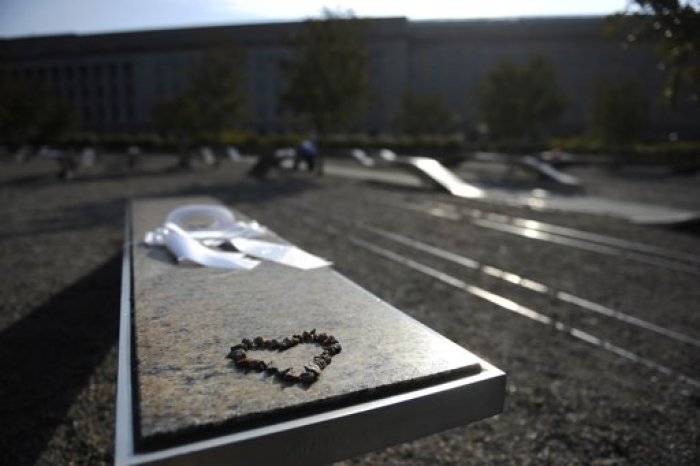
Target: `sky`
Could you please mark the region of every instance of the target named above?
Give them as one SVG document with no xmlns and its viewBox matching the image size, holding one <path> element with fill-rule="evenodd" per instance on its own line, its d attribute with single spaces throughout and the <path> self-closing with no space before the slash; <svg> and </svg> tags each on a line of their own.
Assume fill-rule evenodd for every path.
<svg viewBox="0 0 700 466">
<path fill-rule="evenodd" d="M 456 19 L 549 16 L 605 15 L 624 9 L 627 0 L 589 0 L 583 1 L 545 0 L 345 0 L 234 0 L 0 0 L 0 37 L 11 37 L 67 33 L 88 33 L 225 24 L 256 23 L 278 21 L 294 21 L 319 15 L 324 7 L 345 10 L 351 9 L 357 16 L 405 16 L 413 20 L 436 19 Z"/>
</svg>

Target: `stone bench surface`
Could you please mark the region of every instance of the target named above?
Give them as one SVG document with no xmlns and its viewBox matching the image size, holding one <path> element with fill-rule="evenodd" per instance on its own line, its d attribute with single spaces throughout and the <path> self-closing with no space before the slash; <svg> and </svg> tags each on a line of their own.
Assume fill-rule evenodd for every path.
<svg viewBox="0 0 700 466">
<path fill-rule="evenodd" d="M 140 199 L 132 204 L 133 238 L 133 319 L 135 343 L 136 427 L 141 443 L 190 435 L 211 428 L 237 429 L 249 423 L 265 422 L 290 413 L 312 412 L 322 406 L 338 407 L 371 399 L 379 394 L 393 394 L 478 372 L 478 359 L 472 354 L 364 290 L 330 268 L 303 271 L 267 262 L 250 271 L 232 271 L 177 264 L 165 248 L 149 248 L 140 243 L 146 232 L 161 225 L 171 210 L 185 204 L 215 204 L 211 198 Z M 245 372 L 235 367 L 226 356 L 230 347 L 245 338 L 280 338 L 314 328 L 333 335 L 342 343 L 342 351 L 322 373 L 317 382 L 309 386 L 283 384 L 263 373 Z M 302 363 L 318 350 L 310 345 L 300 345 L 283 356 Z M 285 242 L 271 231 L 264 239 Z M 233 211 L 238 218 L 247 218 L 239 212 Z"/>
</svg>

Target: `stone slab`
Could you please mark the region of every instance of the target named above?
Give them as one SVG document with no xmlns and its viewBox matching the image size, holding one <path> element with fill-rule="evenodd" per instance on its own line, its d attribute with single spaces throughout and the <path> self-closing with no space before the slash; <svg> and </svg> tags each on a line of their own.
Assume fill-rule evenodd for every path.
<svg viewBox="0 0 700 466">
<path fill-rule="evenodd" d="M 147 247 L 139 242 L 146 232 L 162 224 L 170 210 L 188 203 L 217 203 L 209 198 L 139 199 L 132 204 L 133 238 L 133 319 L 135 343 L 135 401 L 137 442 L 146 447 L 182 441 L 183 436 L 206 438 L 208 432 L 232 431 L 317 411 L 322 407 L 340 407 L 465 376 L 479 371 L 478 358 L 361 288 L 330 268 L 303 271 L 271 263 L 263 263 L 252 271 L 233 271 L 178 265 L 165 249 Z M 332 334 L 341 342 L 343 350 L 323 372 L 318 381 L 310 386 L 280 384 L 273 376 L 239 370 L 225 357 L 231 345 L 259 335 L 268 338 L 279 338 L 314 328 Z M 283 356 L 301 362 L 313 354 L 303 344 Z M 284 242 L 278 235 L 270 233 L 266 239 Z"/>
</svg>

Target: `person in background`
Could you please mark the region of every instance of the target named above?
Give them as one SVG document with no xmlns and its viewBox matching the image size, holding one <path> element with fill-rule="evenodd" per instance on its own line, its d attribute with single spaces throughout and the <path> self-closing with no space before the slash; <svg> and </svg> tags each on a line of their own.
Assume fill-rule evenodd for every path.
<svg viewBox="0 0 700 466">
<path fill-rule="evenodd" d="M 322 169 L 319 152 L 313 136 L 311 136 L 302 141 L 296 149 L 294 164 L 294 170 L 298 170 L 299 166 L 302 161 L 306 164 L 307 170 L 310 172 L 316 171 L 319 176 L 322 174 Z"/>
<path fill-rule="evenodd" d="M 135 145 L 130 145 L 127 150 L 127 160 L 128 168 L 133 170 L 137 167 L 141 153 L 141 148 Z"/>
</svg>

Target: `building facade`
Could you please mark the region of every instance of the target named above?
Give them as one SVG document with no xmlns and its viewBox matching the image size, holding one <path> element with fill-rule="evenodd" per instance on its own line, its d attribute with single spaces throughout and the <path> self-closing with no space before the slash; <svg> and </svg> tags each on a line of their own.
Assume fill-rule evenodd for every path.
<svg viewBox="0 0 700 466">
<path fill-rule="evenodd" d="M 686 108 L 671 112 L 658 101 L 664 76 L 650 45 L 622 48 L 620 41 L 603 35 L 603 18 L 583 18 L 441 21 L 409 21 L 404 18 L 369 19 L 366 30 L 372 95 L 370 108 L 362 129 L 375 132 L 391 132 L 393 117 L 402 95 L 406 91 L 436 94 L 460 115 L 466 132 L 478 125 L 476 89 L 492 67 L 504 60 L 523 61 L 533 56 L 541 56 L 554 64 L 558 74 L 558 82 L 569 104 L 556 130 L 561 134 L 576 134 L 583 131 L 593 89 L 601 80 L 624 79 L 636 81 L 650 98 L 652 131 L 660 137 L 673 131 L 687 137 L 698 137 L 698 109 Z M 78 107 L 84 129 L 104 132 L 149 131 L 154 129 L 152 107 L 159 99 L 178 93 L 186 85 L 189 73 L 204 53 L 220 44 L 236 44 L 242 48 L 251 128 L 261 132 L 276 132 L 284 129 L 278 110 L 278 97 L 285 85 L 278 62 L 294 53 L 288 40 L 303 27 L 303 23 L 274 23 L 255 25 L 225 26 L 88 35 L 64 35 L 0 40 L 0 63 L 15 76 L 38 81 L 53 89 L 58 95 Z"/>
</svg>

